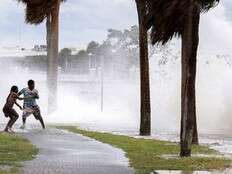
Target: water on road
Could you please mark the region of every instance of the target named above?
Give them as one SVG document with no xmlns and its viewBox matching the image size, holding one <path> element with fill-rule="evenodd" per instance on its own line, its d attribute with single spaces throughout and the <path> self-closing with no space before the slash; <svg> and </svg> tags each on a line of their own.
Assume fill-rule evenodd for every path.
<svg viewBox="0 0 232 174">
<path fill-rule="evenodd" d="M 109 145 L 101 143 L 86 137 L 79 135 L 60 130 L 54 129 L 49 129 L 45 131 L 38 129 L 34 129 L 21 133 L 39 148 L 39 153 L 35 159 L 31 161 L 25 163 L 22 169 L 21 173 L 24 174 L 90 174 L 128 174 L 133 173 L 132 169 L 128 167 L 128 159 L 124 156 L 124 152 Z"/>
</svg>

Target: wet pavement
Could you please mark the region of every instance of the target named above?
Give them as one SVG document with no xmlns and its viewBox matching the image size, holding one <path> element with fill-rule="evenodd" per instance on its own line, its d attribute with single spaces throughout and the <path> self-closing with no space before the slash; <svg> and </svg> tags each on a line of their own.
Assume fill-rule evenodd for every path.
<svg viewBox="0 0 232 174">
<path fill-rule="evenodd" d="M 21 174 L 87 174 L 132 174 L 133 170 L 128 167 L 128 159 L 125 157 L 124 152 L 109 145 L 101 143 L 86 137 L 79 135 L 60 130 L 54 129 L 49 129 L 44 131 L 39 129 L 32 129 L 21 133 L 35 145 L 39 148 L 39 153 L 35 159 L 31 161 L 24 163 L 24 167 L 22 169 Z"/>
</svg>

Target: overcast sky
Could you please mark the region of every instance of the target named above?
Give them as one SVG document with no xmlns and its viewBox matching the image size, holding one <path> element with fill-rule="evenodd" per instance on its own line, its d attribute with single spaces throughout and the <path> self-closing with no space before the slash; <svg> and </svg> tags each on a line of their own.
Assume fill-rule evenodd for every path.
<svg viewBox="0 0 232 174">
<path fill-rule="evenodd" d="M 106 38 L 106 30 L 110 28 L 119 29 L 124 29 L 129 27 L 132 25 L 137 24 L 137 15 L 134 0 L 69 0 L 64 4 L 62 4 L 60 18 L 60 47 L 75 47 L 81 45 L 85 45 L 92 40 L 98 41 L 100 42 Z M 31 47 L 35 44 L 45 44 L 45 25 L 34 26 L 26 25 L 24 22 L 24 6 L 17 3 L 16 0 L 0 0 L 0 46 L 14 46 L 19 44 L 23 47 Z M 201 19 L 201 42 L 200 49 L 206 49 L 210 52 L 215 50 L 223 52 L 229 53 L 232 48 L 232 0 L 221 0 L 221 5 L 220 5 L 208 13 L 203 15 Z"/>
</svg>

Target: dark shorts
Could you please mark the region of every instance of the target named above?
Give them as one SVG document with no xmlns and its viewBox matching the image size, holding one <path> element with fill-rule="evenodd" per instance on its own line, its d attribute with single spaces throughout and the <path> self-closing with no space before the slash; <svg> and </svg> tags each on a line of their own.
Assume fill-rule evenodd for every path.
<svg viewBox="0 0 232 174">
<path fill-rule="evenodd" d="M 5 117 L 9 117 L 10 119 L 14 119 L 19 117 L 18 113 L 12 108 L 3 107 L 5 108 L 3 108 L 3 112 L 5 116 Z"/>
</svg>

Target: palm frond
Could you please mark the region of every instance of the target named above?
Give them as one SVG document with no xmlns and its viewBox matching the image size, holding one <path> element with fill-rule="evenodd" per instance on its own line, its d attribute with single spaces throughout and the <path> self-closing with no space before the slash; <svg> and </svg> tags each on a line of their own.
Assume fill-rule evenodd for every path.
<svg viewBox="0 0 232 174">
<path fill-rule="evenodd" d="M 149 24 L 152 29 L 151 34 L 152 43 L 155 44 L 160 44 L 164 45 L 165 44 L 174 37 L 179 37 L 183 34 L 184 26 L 187 14 L 190 7 L 191 6 L 193 6 L 201 11 L 199 12 L 206 12 L 218 4 L 220 0 L 148 0 L 149 2 L 149 8 L 148 6 L 149 11 L 148 13 L 149 21 L 148 26 Z"/>
<path fill-rule="evenodd" d="M 199 2 L 201 7 L 201 11 L 203 12 L 207 12 L 208 11 L 212 8 L 216 6 L 220 1 L 221 0 L 200 0 Z"/>
<path fill-rule="evenodd" d="M 26 6 L 26 10 L 25 8 L 26 14 L 26 22 L 32 24 L 39 24 L 44 21 L 44 20 L 51 11 L 52 9 L 56 4 L 58 0 L 17 0 L 20 2 L 24 3 Z M 61 0 L 61 2 L 67 1 L 65 0 Z"/>
</svg>

